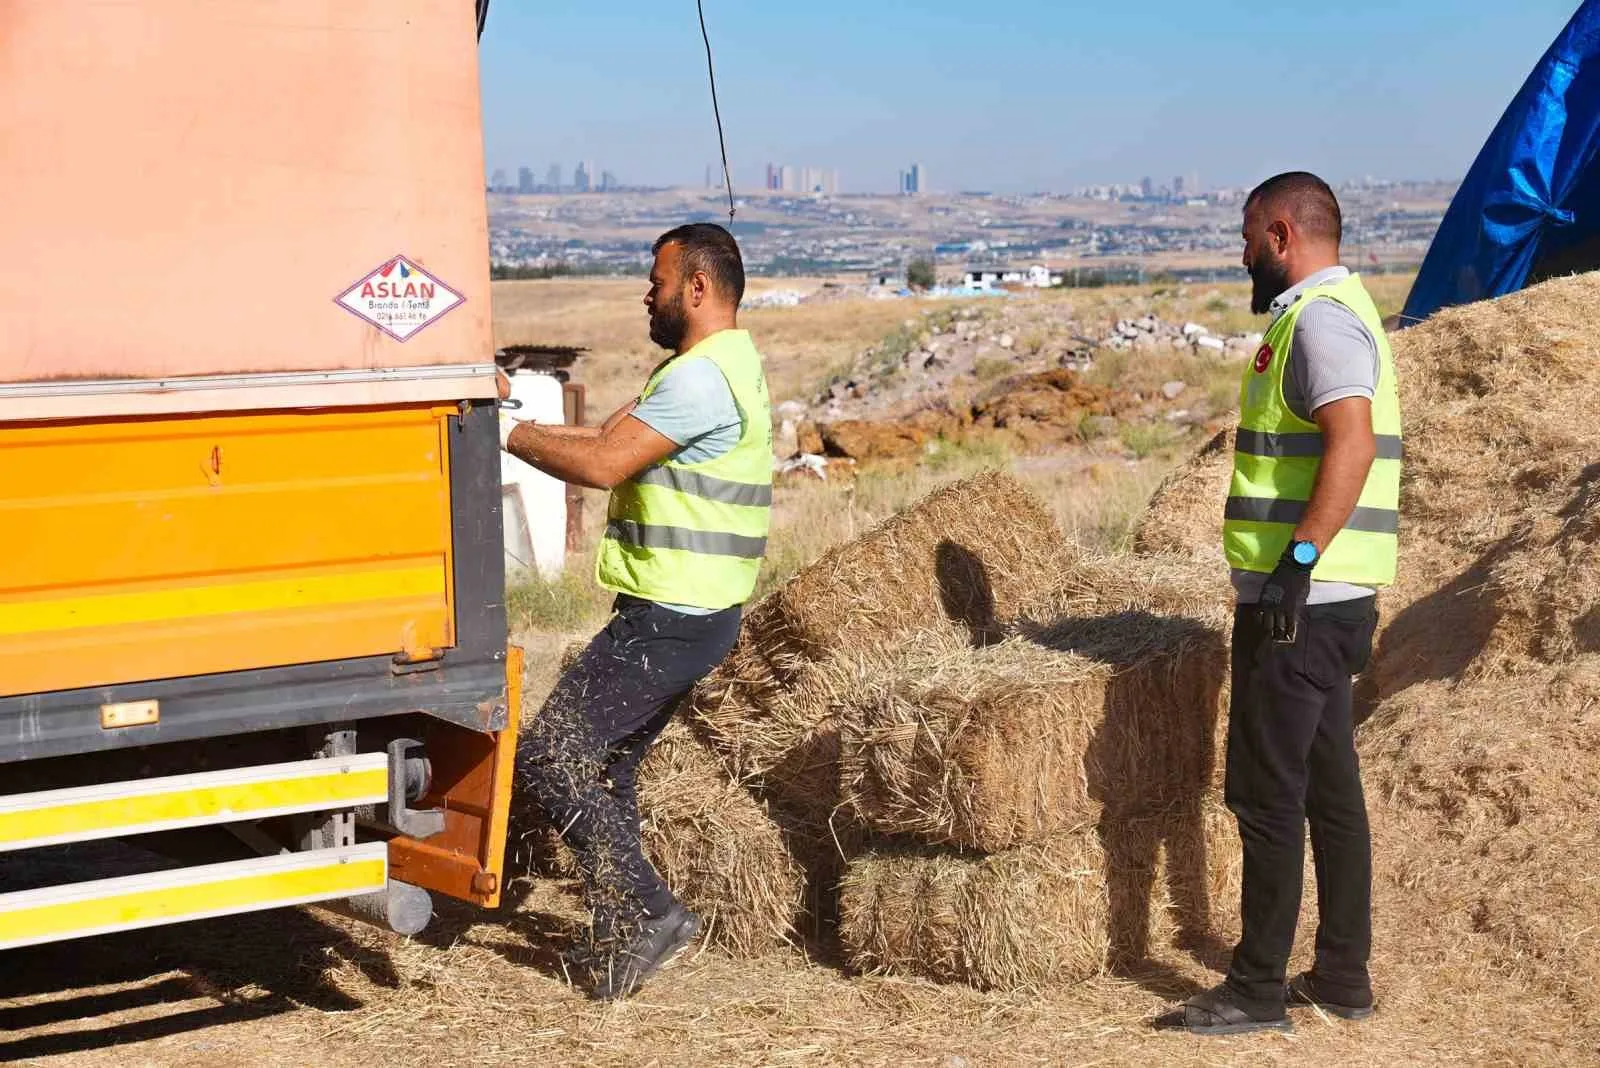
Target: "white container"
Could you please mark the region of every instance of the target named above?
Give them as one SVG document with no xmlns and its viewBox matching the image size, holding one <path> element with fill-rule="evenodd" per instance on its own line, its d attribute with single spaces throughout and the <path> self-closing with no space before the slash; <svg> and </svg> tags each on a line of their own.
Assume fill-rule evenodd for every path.
<svg viewBox="0 0 1600 1068">
<path fill-rule="evenodd" d="M 507 571 L 537 571 L 546 578 L 557 577 L 565 566 L 567 517 L 566 484 L 545 474 L 502 451 L 503 519 Z M 551 374 L 522 371 L 511 376 L 511 397 L 522 405 L 511 412 L 515 417 L 548 424 L 564 424 L 565 416 L 562 382 Z"/>
</svg>

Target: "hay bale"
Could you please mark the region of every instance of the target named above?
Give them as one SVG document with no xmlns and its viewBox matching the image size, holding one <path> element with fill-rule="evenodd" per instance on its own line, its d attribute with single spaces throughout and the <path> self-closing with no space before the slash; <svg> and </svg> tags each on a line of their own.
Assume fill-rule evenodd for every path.
<svg viewBox="0 0 1600 1068">
<path fill-rule="evenodd" d="M 776 698 L 786 692 L 804 667 L 844 650 L 874 648 L 940 621 L 980 638 L 997 635 L 1004 620 L 1015 617 L 1026 602 L 1054 584 L 1071 555 L 1048 509 L 1009 474 L 988 473 L 945 487 L 802 570 L 746 614 L 739 640 L 724 664 L 701 684 L 690 704 L 690 716 L 742 777 L 757 777 L 784 760 L 797 740 L 810 734 L 815 725 L 803 721 L 771 722 Z"/>
<path fill-rule="evenodd" d="M 803 904 L 803 874 L 789 852 L 779 828 L 749 792 L 729 779 L 719 760 L 680 723 L 667 728 L 640 768 L 639 787 L 642 833 L 647 853 L 666 882 L 708 925 L 707 941 L 737 957 L 759 956 L 789 941 Z"/>
<path fill-rule="evenodd" d="M 1213 960 L 1223 944 L 1222 916 L 1237 909 L 1239 860 L 1232 816 L 1212 800 L 1188 808 L 1070 829 L 1024 847 L 988 855 L 939 849 L 883 845 L 852 860 L 841 887 L 841 939 L 851 966 L 864 972 L 909 975 L 989 989 L 1023 989 L 1082 981 L 1111 967 L 1136 966 L 1156 946 L 1199 949 Z"/>
<path fill-rule="evenodd" d="M 988 856 L 937 851 L 885 848 L 851 861 L 841 887 L 841 935 L 851 966 L 863 972 L 915 975 L 943 982 L 965 982 L 984 989 L 1011 989 L 1079 981 L 1100 973 L 1106 965 L 1109 940 L 1104 858 L 1094 829 L 1080 828 L 1054 837 L 1046 843 Z"/>
<path fill-rule="evenodd" d="M 1196 452 L 1187 463 L 1168 476 L 1155 491 L 1144 515 L 1134 528 L 1133 551 L 1141 555 L 1162 553 L 1183 556 L 1225 568 L 1222 546 L 1223 509 L 1232 472 L 1234 432 L 1230 429 L 1216 435 Z"/>
<path fill-rule="evenodd" d="M 1432 543 L 1412 561 L 1409 577 L 1439 579 L 1457 573 L 1491 545 L 1513 534 L 1530 516 L 1557 511 L 1567 502 L 1600 443 L 1600 340 L 1594 328 L 1594 307 L 1600 296 L 1600 272 L 1552 281 L 1506 297 L 1451 309 L 1395 336 L 1396 360 L 1407 418 L 1407 482 L 1403 496 L 1404 532 L 1410 544 Z"/>
<path fill-rule="evenodd" d="M 844 651 L 879 648 L 906 634 L 942 625 L 982 641 L 999 635 L 1004 621 L 1017 616 L 1028 602 L 1054 586 L 1073 554 L 1046 506 L 1008 474 L 988 473 L 948 486 L 807 567 L 746 614 L 739 641 L 725 663 L 698 688 L 690 704 L 690 716 L 741 777 L 756 778 L 785 761 L 796 743 L 812 733 L 817 724 L 781 707 L 779 700 L 805 666 Z"/>
<path fill-rule="evenodd" d="M 1042 838 L 1063 828 L 1097 819 L 1102 805 L 1126 816 L 1196 800 L 1209 785 L 1226 660 L 1222 633 L 1197 621 L 1131 613 L 1067 618 L 987 649 L 924 647 L 910 652 L 886 673 L 848 678 L 851 689 L 838 696 L 850 711 L 841 718 L 841 776 L 846 803 L 874 831 L 994 852 Z"/>
<path fill-rule="evenodd" d="M 877 645 L 942 618 L 962 625 L 976 635 L 993 635 L 1035 593 L 1050 586 L 1070 561 L 1069 549 L 1048 507 L 1009 475 L 993 471 L 957 483 L 936 492 L 802 570 L 772 596 L 774 618 L 753 619 L 751 625 L 776 626 L 813 660 L 847 648 Z"/>
<path fill-rule="evenodd" d="M 1140 556 L 1083 552 L 1049 589 L 1027 603 L 1007 633 L 1032 634 L 1061 618 L 1136 612 L 1200 620 L 1221 630 L 1230 627 L 1235 596 L 1225 566 L 1174 553 L 1156 553 Z"/>
<path fill-rule="evenodd" d="M 1459 968 L 1471 968 L 1534 985 L 1593 1018 L 1600 1013 L 1600 880 L 1595 877 L 1592 859 L 1600 850 L 1600 656 L 1583 655 L 1566 665 L 1478 681 L 1423 683 L 1384 703 L 1362 732 L 1361 751 L 1381 837 L 1375 853 L 1378 876 L 1399 887 L 1410 907 L 1407 921 L 1433 930 Z"/>
</svg>

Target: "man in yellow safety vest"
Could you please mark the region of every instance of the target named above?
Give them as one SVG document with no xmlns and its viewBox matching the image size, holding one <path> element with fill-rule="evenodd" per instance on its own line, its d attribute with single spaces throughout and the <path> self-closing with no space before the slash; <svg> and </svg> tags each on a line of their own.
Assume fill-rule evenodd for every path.
<svg viewBox="0 0 1600 1068">
<path fill-rule="evenodd" d="M 1352 677 L 1366 667 L 1377 621 L 1376 592 L 1396 577 L 1402 422 L 1392 355 L 1378 312 L 1359 279 L 1339 265 L 1342 216 L 1333 191 L 1316 176 L 1296 171 L 1269 179 L 1249 196 L 1244 211 L 1244 263 L 1253 281 L 1253 311 L 1274 317 L 1259 351 L 1244 371 L 1234 469 L 1225 511 L 1224 545 L 1237 591 L 1225 795 L 1238 821 L 1243 850 L 1242 932 L 1225 981 L 1160 1018 L 1157 1025 L 1208 1035 L 1291 1028 L 1285 1006 L 1314 1005 L 1349 1020 L 1370 1017 L 1374 1005 L 1368 966 L 1371 944 L 1371 844 L 1354 740 Z M 1285 983 L 1301 898 L 1305 828 L 1309 822 L 1320 909 L 1313 967 Z"/>
<path fill-rule="evenodd" d="M 670 231 L 658 240 L 646 298 L 652 341 L 673 353 L 649 378 L 638 397 L 608 418 L 600 428 L 548 426 L 502 417 L 502 445 L 514 456 L 566 482 L 611 491 L 607 525 L 595 567 L 598 584 L 617 594 L 613 617 L 560 680 L 540 712 L 524 728 L 518 759 L 518 787 L 543 810 L 577 856 L 594 920 L 591 942 L 575 959 L 597 999 L 627 996 L 698 932 L 699 918 L 676 900 L 643 853 L 635 788 L 638 766 L 686 693 L 727 655 L 739 631 L 742 604 L 752 595 L 768 536 L 773 463 L 771 416 L 761 356 L 735 319 L 745 286 L 742 258 L 733 236 L 715 224 L 693 224 Z"/>
</svg>

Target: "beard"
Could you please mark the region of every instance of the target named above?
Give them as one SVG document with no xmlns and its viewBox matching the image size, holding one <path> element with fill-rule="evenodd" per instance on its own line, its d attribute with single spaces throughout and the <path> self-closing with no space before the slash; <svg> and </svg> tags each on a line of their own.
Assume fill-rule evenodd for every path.
<svg viewBox="0 0 1600 1068">
<path fill-rule="evenodd" d="M 1251 313 L 1259 315 L 1269 312 L 1273 300 L 1290 288 L 1287 265 L 1274 252 L 1264 251 L 1253 260 L 1249 272 L 1252 282 Z"/>
<path fill-rule="evenodd" d="M 650 311 L 649 335 L 652 342 L 662 348 L 676 352 L 680 347 L 686 335 L 688 327 L 684 304 L 683 295 L 679 293 L 668 301 L 658 301 Z"/>
</svg>

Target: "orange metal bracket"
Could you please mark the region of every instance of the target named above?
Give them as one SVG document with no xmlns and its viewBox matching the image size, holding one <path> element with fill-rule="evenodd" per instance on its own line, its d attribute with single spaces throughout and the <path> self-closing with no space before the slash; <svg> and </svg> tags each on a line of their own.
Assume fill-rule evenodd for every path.
<svg viewBox="0 0 1600 1068">
<path fill-rule="evenodd" d="M 391 839 L 389 846 L 390 873 L 393 878 L 488 908 L 499 906 L 504 880 L 504 862 L 522 698 L 523 650 L 511 645 L 507 657 L 507 725 L 503 731 L 482 734 L 441 722 L 433 725 L 425 744 L 433 769 L 434 789 L 417 806 L 446 809 L 445 830 L 425 841 L 406 838 Z"/>
</svg>

